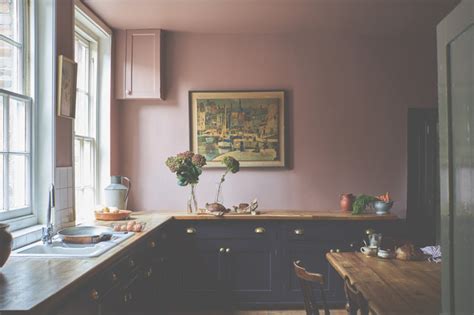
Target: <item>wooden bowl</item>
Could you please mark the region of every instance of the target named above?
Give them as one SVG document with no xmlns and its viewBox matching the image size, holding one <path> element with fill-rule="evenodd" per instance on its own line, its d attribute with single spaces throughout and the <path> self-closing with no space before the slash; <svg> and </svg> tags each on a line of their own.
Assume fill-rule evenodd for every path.
<svg viewBox="0 0 474 315">
<path fill-rule="evenodd" d="M 129 210 L 119 210 L 119 212 L 115 213 L 108 212 L 108 213 L 99 212 L 95 212 L 95 216 L 96 220 L 105 221 L 116 221 L 123 220 L 129 218 L 130 214 L 133 212 Z"/>
</svg>

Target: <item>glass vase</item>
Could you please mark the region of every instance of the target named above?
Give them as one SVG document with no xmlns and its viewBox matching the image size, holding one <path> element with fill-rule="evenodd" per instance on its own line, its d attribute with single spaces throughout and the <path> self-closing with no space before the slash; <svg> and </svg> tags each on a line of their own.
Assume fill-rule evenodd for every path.
<svg viewBox="0 0 474 315">
<path fill-rule="evenodd" d="M 198 211 L 198 204 L 197 202 L 195 190 L 196 190 L 196 184 L 190 184 L 191 187 L 190 194 L 188 201 L 187 206 L 188 213 L 197 213 Z"/>
<path fill-rule="evenodd" d="M 216 183 L 216 194 L 214 202 L 217 203 L 222 204 L 223 206 L 224 202 L 223 185 L 223 181 L 219 181 L 221 182 Z"/>
</svg>

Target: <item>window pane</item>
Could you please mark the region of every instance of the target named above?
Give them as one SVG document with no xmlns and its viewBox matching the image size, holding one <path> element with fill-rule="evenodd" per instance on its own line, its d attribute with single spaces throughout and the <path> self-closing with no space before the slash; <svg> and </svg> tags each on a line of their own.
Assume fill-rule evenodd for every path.
<svg viewBox="0 0 474 315">
<path fill-rule="evenodd" d="M 20 42 L 21 32 L 20 27 L 21 23 L 19 11 L 19 5 L 21 5 L 21 0 L 0 0 L 0 34 L 10 38 L 16 42 Z"/>
<path fill-rule="evenodd" d="M 9 112 L 9 143 L 10 151 L 17 152 L 27 152 L 27 116 L 26 112 L 27 106 L 25 102 L 16 100 L 10 97 Z"/>
<path fill-rule="evenodd" d="M 4 155 L 2 154 L 0 154 L 0 211 L 1 211 L 5 210 L 4 203 L 3 192 L 4 194 Z"/>
<path fill-rule="evenodd" d="M 81 92 L 77 92 L 76 101 L 76 109 L 75 130 L 75 134 L 85 136 L 90 136 L 89 131 L 89 114 L 88 99 L 87 95 Z"/>
<path fill-rule="evenodd" d="M 75 46 L 75 60 L 78 64 L 77 83 L 77 88 L 83 91 L 87 92 L 89 88 L 89 59 L 89 49 L 88 44 L 81 41 L 76 37 Z"/>
<path fill-rule="evenodd" d="M 92 150 L 92 145 L 90 141 L 84 141 L 83 165 L 83 185 L 86 186 L 93 186 L 93 171 Z"/>
<path fill-rule="evenodd" d="M 4 145 L 4 107 L 5 109 L 4 102 L 4 97 L 2 96 L 0 96 L 0 151 L 4 151 L 5 150 Z"/>
<path fill-rule="evenodd" d="M 18 48 L 1 40 L 0 41 L 0 88 L 4 89 L 18 93 L 22 93 L 21 86 L 21 80 L 22 76 L 21 71 L 21 50 Z"/>
<path fill-rule="evenodd" d="M 82 172 L 81 163 L 81 157 L 80 159 L 81 153 L 81 141 L 76 139 L 75 140 L 75 187 L 80 187 L 81 185 L 81 176 Z M 76 201 L 78 199 L 77 195 L 76 197 Z"/>
<path fill-rule="evenodd" d="M 28 203 L 28 186 L 27 173 L 28 167 L 28 160 L 27 156 L 23 155 L 14 155 L 9 155 L 8 168 L 9 174 L 8 179 L 9 183 L 9 209 L 20 208 L 27 207 Z"/>
</svg>

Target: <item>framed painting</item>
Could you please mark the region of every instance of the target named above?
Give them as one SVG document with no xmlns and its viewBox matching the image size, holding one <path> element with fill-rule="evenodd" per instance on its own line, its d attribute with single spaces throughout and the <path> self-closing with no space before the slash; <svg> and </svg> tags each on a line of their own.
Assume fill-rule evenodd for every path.
<svg viewBox="0 0 474 315">
<path fill-rule="evenodd" d="M 60 54 L 58 62 L 58 77 L 57 94 L 58 112 L 58 116 L 73 119 L 75 118 L 76 100 L 77 69 L 77 63 L 70 59 Z"/>
<path fill-rule="evenodd" d="M 206 157 L 208 167 L 223 167 L 221 160 L 226 156 L 231 156 L 239 160 L 241 167 L 286 167 L 286 159 L 285 122 L 286 118 L 285 91 L 189 91 L 190 113 L 190 136 L 191 150 Z"/>
</svg>

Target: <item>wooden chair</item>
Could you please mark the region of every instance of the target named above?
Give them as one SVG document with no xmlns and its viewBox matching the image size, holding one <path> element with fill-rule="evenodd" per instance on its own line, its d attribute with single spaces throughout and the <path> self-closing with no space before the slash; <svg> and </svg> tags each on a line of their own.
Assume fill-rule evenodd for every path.
<svg viewBox="0 0 474 315">
<path fill-rule="evenodd" d="M 369 309 L 367 300 L 363 297 L 362 293 L 355 288 L 351 283 L 348 277 L 346 275 L 345 279 L 344 288 L 347 300 L 346 309 L 350 315 L 357 315 L 359 310 L 360 310 L 361 315 L 369 315 Z"/>
<path fill-rule="evenodd" d="M 294 266 L 296 275 L 299 280 L 303 294 L 306 313 L 308 315 L 319 315 L 319 306 L 316 302 L 313 290 L 313 285 L 317 284 L 320 290 L 321 296 L 322 305 L 325 315 L 331 314 L 327 305 L 326 300 L 324 289 L 324 279 L 323 275 L 315 273 L 310 273 L 305 269 L 300 261 L 294 261 Z"/>
</svg>

